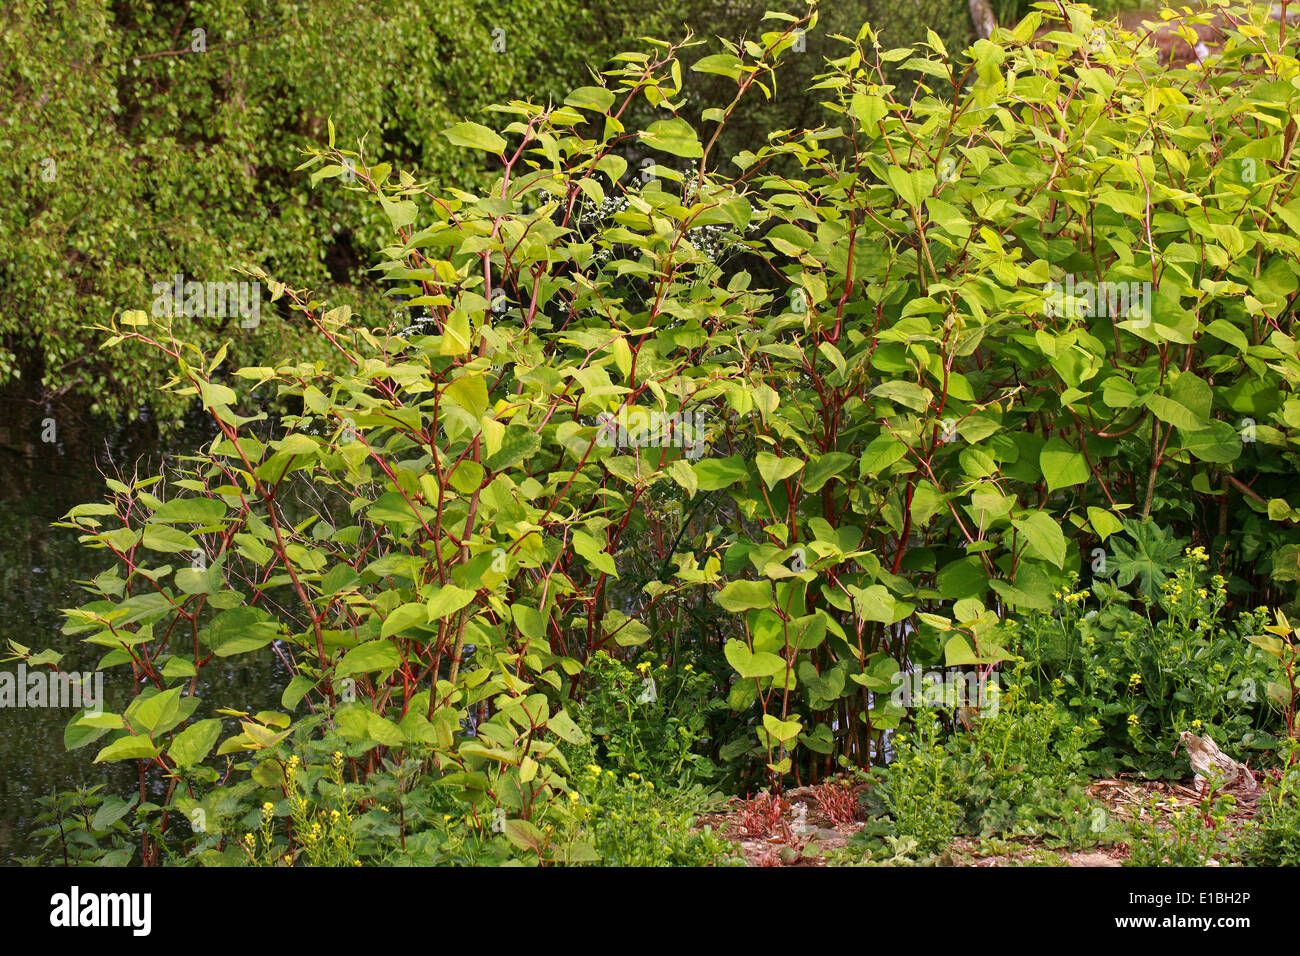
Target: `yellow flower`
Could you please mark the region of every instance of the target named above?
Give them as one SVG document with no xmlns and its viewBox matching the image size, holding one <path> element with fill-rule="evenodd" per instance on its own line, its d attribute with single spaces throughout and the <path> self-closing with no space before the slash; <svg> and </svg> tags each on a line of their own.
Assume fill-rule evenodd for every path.
<svg viewBox="0 0 1300 956">
<path fill-rule="evenodd" d="M 570 801 L 576 803 L 580 799 L 579 794 L 575 791 L 570 791 L 569 796 Z"/>
<path fill-rule="evenodd" d="M 638 664 L 636 669 L 643 675 L 649 671 L 651 667 L 650 662 L 643 662 Z"/>
<path fill-rule="evenodd" d="M 689 664 L 686 664 L 683 669 L 688 672 L 693 671 L 693 665 Z"/>
<path fill-rule="evenodd" d="M 602 772 L 600 767 L 594 764 L 588 766 L 589 772 L 594 776 L 600 776 L 601 772 Z"/>
<path fill-rule="evenodd" d="M 1142 684 L 1142 676 L 1138 673 L 1134 673 L 1130 676 L 1129 683 L 1130 687 L 1136 688 Z"/>
<path fill-rule="evenodd" d="M 1202 727 L 1202 721 L 1198 719 L 1192 721 L 1192 728 L 1199 731 Z"/>
<path fill-rule="evenodd" d="M 1139 717 L 1135 714 L 1129 714 L 1127 718 L 1127 723 L 1130 728 L 1136 728 L 1139 723 Z"/>
</svg>

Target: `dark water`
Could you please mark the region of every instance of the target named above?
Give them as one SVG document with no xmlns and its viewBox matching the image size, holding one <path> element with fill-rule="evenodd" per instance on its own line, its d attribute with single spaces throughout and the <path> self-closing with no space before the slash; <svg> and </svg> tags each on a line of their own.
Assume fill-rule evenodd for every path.
<svg viewBox="0 0 1300 956">
<path fill-rule="evenodd" d="M 77 637 L 63 636 L 60 609 L 77 606 L 90 598 L 77 584 L 108 568 L 111 559 L 80 545 L 74 530 L 51 527 L 74 505 L 103 498 L 105 474 L 126 480 L 156 472 L 170 455 L 188 453 L 209 437 L 202 422 L 196 419 L 163 443 L 148 420 L 121 426 L 97 420 L 74 408 L 46 406 L 10 391 L 0 399 L 0 660 L 13 640 L 36 652 L 50 647 L 67 655 L 59 666 L 66 671 L 93 671 L 105 649 L 79 645 Z M 62 735 L 74 709 L 0 707 L 0 866 L 37 853 L 41 844 L 33 832 L 39 797 L 103 782 L 110 791 L 129 797 L 135 784 L 134 764 L 93 764 L 102 740 L 71 752 L 65 749 Z M 220 683 L 220 692 L 212 694 L 212 707 L 231 706 L 257 710 L 276 701 L 285 678 L 268 650 L 210 675 L 200 691 L 205 697 L 206 683 Z M 119 667 L 104 671 L 105 708 L 118 713 L 131 696 L 131 673 Z M 4 663 L 0 670 L 17 674 L 17 663 Z"/>
</svg>

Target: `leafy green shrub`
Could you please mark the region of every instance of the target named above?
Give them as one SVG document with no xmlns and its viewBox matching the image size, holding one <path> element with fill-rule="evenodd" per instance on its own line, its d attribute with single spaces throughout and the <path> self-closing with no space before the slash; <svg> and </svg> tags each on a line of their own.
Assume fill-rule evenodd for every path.
<svg viewBox="0 0 1300 956">
<path fill-rule="evenodd" d="M 1229 794 L 1217 795 L 1211 792 L 1203 796 L 1197 805 L 1170 811 L 1159 810 L 1153 801 L 1141 808 L 1129 825 L 1129 842 L 1130 855 L 1124 865 L 1142 867 L 1165 866 L 1200 867 L 1224 855 L 1235 855 L 1236 851 L 1228 839 L 1224 826 L 1227 816 L 1235 806 L 1235 798 Z"/>
<path fill-rule="evenodd" d="M 132 862 L 137 847 L 130 821 L 122 819 L 133 811 L 134 802 L 104 791 L 104 784 L 37 797 L 41 811 L 34 817 L 35 834 L 40 846 L 38 854 L 17 861 L 24 866 L 58 865 L 69 866 L 89 865 L 124 866 Z"/>
<path fill-rule="evenodd" d="M 1098 732 L 1095 718 L 1077 718 L 1056 699 L 1033 698 L 1022 666 L 1004 676 L 1009 682 L 1000 690 L 996 714 L 980 715 L 965 753 L 967 828 L 976 834 L 1046 835 L 1068 844 L 1097 839 L 1095 805 L 1083 791 L 1084 752 Z"/>
<path fill-rule="evenodd" d="M 911 711 L 912 730 L 893 736 L 897 754 L 883 771 L 872 771 L 868 803 L 893 818 L 892 834 L 912 839 L 921 855 L 937 853 L 956 835 L 1046 836 L 1065 845 L 1096 841 L 1106 826 L 1097 827 L 1096 806 L 1083 790 L 1083 753 L 1096 724 L 1079 724 L 1057 701 L 1032 699 L 1018 673 L 997 697 L 996 713 L 979 716 L 972 731 L 944 734 L 934 710 L 922 706 Z M 887 831 L 868 828 L 859 842 L 877 842 Z"/>
<path fill-rule="evenodd" d="M 574 716 L 592 743 L 591 762 L 621 774 L 636 773 L 660 787 L 710 782 L 716 775 L 716 767 L 699 750 L 707 745 L 712 678 L 688 663 L 674 669 L 664 662 L 656 666 L 653 654 L 644 654 L 634 668 L 602 651 L 587 663 L 584 696 Z"/>
<path fill-rule="evenodd" d="M 1282 775 L 1257 803 L 1256 810 L 1249 829 L 1242 841 L 1242 853 L 1245 863 L 1258 866 L 1300 866 L 1300 766 L 1295 761 L 1296 747 L 1291 745 Z"/>
<path fill-rule="evenodd" d="M 390 311 L 365 270 L 387 234 L 382 211 L 352 202 L 345 187 L 356 182 L 348 164 L 389 165 L 458 189 L 484 189 L 495 173 L 481 155 L 460 149 L 443 134 L 447 127 L 509 100 L 556 101 L 642 35 L 740 37 L 762 27 L 762 2 L 723 7 L 702 1 L 589 4 L 566 0 L 516 0 L 507 8 L 481 0 L 443 4 L 322 0 L 306 6 L 275 0 L 211 0 L 198 9 L 167 1 L 130 7 L 97 0 L 73 4 L 17 3 L 0 26 L 0 75 L 11 98 L 0 136 L 14 172 L 0 180 L 0 337 L 0 386 L 22 376 L 50 393 L 83 395 L 97 412 L 130 414 L 150 402 L 166 424 L 184 405 L 152 388 L 167 366 L 142 349 L 128 362 L 100 361 L 88 327 L 124 309 L 148 308 L 157 281 L 244 281 L 243 269 L 286 276 L 377 316 Z M 855 30 L 865 18 L 890 25 L 891 39 L 914 43 L 932 25 L 955 47 L 964 39 L 967 13 L 940 0 L 897 11 L 875 0 L 838 3 L 831 23 L 810 34 L 790 84 L 724 140 L 737 149 L 772 130 L 812 122 L 820 96 L 807 88 L 833 45 L 826 34 Z M 325 357 L 328 347 L 289 311 L 270 310 L 248 328 L 232 315 L 192 316 L 177 326 L 181 336 L 211 351 L 231 337 L 234 360 L 248 364 L 293 351 L 304 359 Z M 364 145 L 345 161 L 309 176 L 292 170 L 299 150 L 335 139 Z M 625 121 L 652 123 L 657 104 L 645 104 Z"/>
<path fill-rule="evenodd" d="M 914 733 L 898 733 L 894 739 L 898 752 L 889 766 L 882 791 L 884 803 L 893 819 L 898 834 L 915 839 L 917 850 L 923 854 L 935 853 L 950 843 L 964 815 L 963 810 L 953 798 L 961 795 L 963 781 L 959 765 L 940 741 L 937 721 L 929 710 L 918 712 Z"/>
<path fill-rule="evenodd" d="M 643 646 L 663 655 L 689 625 L 693 652 L 729 665 L 728 716 L 711 735 L 721 759 L 754 774 L 816 782 L 839 765 L 878 762 L 904 714 L 887 696 L 901 668 L 988 668 L 1008 659 L 1005 615 L 1049 608 L 1083 558 L 1132 520 L 1223 546 L 1225 589 L 1290 588 L 1283 547 L 1272 579 L 1251 569 L 1255 548 L 1300 541 L 1289 504 L 1299 369 L 1290 302 L 1300 282 L 1299 210 L 1282 129 L 1300 99 L 1267 35 L 1231 27 L 1221 55 L 1191 69 L 1159 70 L 1154 50 L 1124 32 L 1103 35 L 1097 69 L 1075 59 L 1095 28 L 1086 10 L 1066 5 L 1061 21 L 1038 15 L 958 55 L 929 35 L 923 49 L 884 50 L 864 25 L 818 82 L 830 128 L 780 130 L 726 161 L 715 146 L 726 119 L 772 83 L 811 21 L 775 13 L 760 38 L 683 66 L 683 46 L 655 43 L 554 105 L 507 104 L 501 129 L 458 122 L 446 138 L 493 172 L 479 192 L 439 186 L 383 164 L 356 164 L 356 191 L 373 202 L 388 239 L 376 268 L 415 317 L 403 335 L 373 328 L 373 315 L 274 282 L 275 297 L 333 356 L 230 371 L 224 351 L 199 348 L 135 311 L 110 326 L 108 348 L 152 349 L 176 370 L 166 389 L 201 403 L 222 434 L 166 475 L 110 484 L 107 500 L 73 509 L 67 521 L 111 562 L 64 630 L 106 650 L 101 667 L 129 677 L 137 696 L 119 713 L 79 714 L 67 731 L 71 746 L 103 741 L 97 759 L 131 761 L 165 799 L 147 809 L 140 859 L 188 858 L 197 838 L 176 825 L 179 792 L 205 800 L 242 785 L 241 807 L 287 800 L 278 746 L 338 738 L 356 784 L 415 760 L 424 776 L 520 861 L 561 862 L 585 855 L 560 825 L 571 788 L 563 747 L 584 741 L 568 707 L 599 650 Z M 223 659 L 273 653 L 291 675 L 279 709 L 230 716 L 232 689 L 208 678 Z M 959 795 L 914 781 L 958 779 L 967 772 L 918 751 L 893 805 L 932 846 Z M 699 72 L 726 78 L 735 92 L 707 112 L 702 133 L 676 112 Z M 1112 314 L 1073 277 L 1139 289 Z M 880 82 L 888 62 L 918 80 L 914 98 Z M 318 173 L 358 157 L 322 148 L 306 164 Z M 1199 653 L 1179 630 L 1167 631 L 1170 661 Z M 655 166 L 632 169 L 616 148 L 632 144 Z M 1026 727 L 1032 739 L 1069 726 L 1053 717 Z M 633 127 L 631 103 L 648 103 L 657 118 Z M 266 423 L 259 406 L 274 402 L 294 413 Z M 228 775 L 207 761 L 232 756 Z"/>
<path fill-rule="evenodd" d="M 1103 771 L 1136 770 L 1150 776 L 1185 773 L 1186 760 L 1173 753 L 1182 730 L 1201 730 L 1232 750 L 1272 748 L 1277 722 L 1269 713 L 1269 668 L 1266 655 L 1254 645 L 1267 620 L 1265 609 L 1233 615 L 1227 611 L 1224 577 L 1208 573 L 1204 548 L 1185 549 L 1148 526 L 1129 531 L 1144 559 L 1140 566 L 1124 559 L 1120 541 L 1114 543 L 1116 582 L 1129 583 L 1141 571 L 1140 604 L 1104 578 L 1095 580 L 1091 591 L 1079 590 L 1073 577 L 1058 593 L 1052 611 L 1029 611 L 1007 623 L 1008 644 L 1029 661 L 1039 697 L 1056 697 L 1081 718 L 1095 717 L 1101 730 L 1091 761 Z M 1099 606 L 1089 610 L 1088 597 L 1095 596 Z"/>
<path fill-rule="evenodd" d="M 575 775 L 574 826 L 585 842 L 594 847 L 603 866 L 696 866 L 743 865 L 743 860 L 732 843 L 713 833 L 710 827 L 697 828 L 694 814 L 664 801 L 662 791 L 635 772 L 623 776 L 593 765 Z"/>
</svg>

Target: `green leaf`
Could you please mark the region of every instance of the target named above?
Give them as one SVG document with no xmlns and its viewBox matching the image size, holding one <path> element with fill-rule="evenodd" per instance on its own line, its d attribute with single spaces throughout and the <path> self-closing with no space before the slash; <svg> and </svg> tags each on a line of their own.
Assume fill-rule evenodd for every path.
<svg viewBox="0 0 1300 956">
<path fill-rule="evenodd" d="M 741 640 L 732 639 L 727 641 L 724 647 L 724 655 L 735 671 L 744 679 L 757 679 L 773 676 L 786 671 L 786 662 L 778 655 L 768 652 L 752 653 Z"/>
<path fill-rule="evenodd" d="M 933 393 L 928 389 L 924 389 L 914 383 L 901 381 L 887 381 L 873 388 L 870 394 L 919 412 L 926 411 L 933 399 Z"/>
<path fill-rule="evenodd" d="M 252 651 L 265 646 L 279 634 L 279 625 L 261 608 L 239 607 L 221 611 L 214 618 L 207 633 L 207 642 L 218 657 L 227 657 Z"/>
<path fill-rule="evenodd" d="M 686 492 L 688 500 L 694 498 L 699 486 L 695 471 L 685 459 L 677 459 L 670 464 L 666 470 L 667 474 Z"/>
<path fill-rule="evenodd" d="M 869 443 L 862 454 L 859 473 L 864 477 L 875 477 L 887 468 L 906 456 L 907 452 L 906 445 L 889 433 L 882 433 Z"/>
<path fill-rule="evenodd" d="M 128 735 L 117 740 L 101 749 L 93 761 L 96 763 L 115 760 L 140 759 L 150 759 L 161 753 L 161 749 L 146 737 Z"/>
<path fill-rule="evenodd" d="M 550 716 L 546 723 L 547 728 L 562 740 L 570 744 L 579 745 L 585 744 L 588 739 L 587 735 L 563 708 Z"/>
<path fill-rule="evenodd" d="M 694 464 L 693 469 L 698 489 L 706 491 L 713 491 L 728 487 L 738 481 L 746 479 L 749 475 L 749 471 L 743 459 L 739 455 L 723 459 L 702 459 Z"/>
<path fill-rule="evenodd" d="M 615 93 L 601 87 L 586 86 L 573 90 L 564 101 L 566 105 L 588 110 L 602 114 L 607 113 L 616 100 Z"/>
<path fill-rule="evenodd" d="M 1167 397 L 1157 394 L 1148 395 L 1145 403 L 1154 415 L 1162 421 L 1187 431 L 1197 431 L 1208 427 L 1208 422 L 1197 417 L 1192 411 L 1182 404 Z"/>
<path fill-rule="evenodd" d="M 197 541 L 188 534 L 175 528 L 151 524 L 147 524 L 144 530 L 142 540 L 144 547 L 156 551 L 167 553 L 187 552 L 196 550 L 199 546 Z"/>
<path fill-rule="evenodd" d="M 1238 431 L 1229 423 L 1213 419 L 1206 428 L 1182 436 L 1182 446 L 1200 460 L 1218 464 L 1230 463 L 1238 459 L 1242 452 L 1242 443 Z"/>
<path fill-rule="evenodd" d="M 384 197 L 380 196 L 381 205 L 389 219 L 392 228 L 396 231 L 412 224 L 418 216 L 418 208 L 415 202 L 407 200 L 393 202 Z"/>
<path fill-rule="evenodd" d="M 168 750 L 168 755 L 178 767 L 190 767 L 198 765 L 207 757 L 218 740 L 222 727 L 222 720 L 213 718 L 199 721 L 189 726 L 175 736 Z"/>
<path fill-rule="evenodd" d="M 692 71 L 720 75 L 735 80 L 740 78 L 742 71 L 742 61 L 732 53 L 719 53 L 705 56 L 692 65 Z"/>
<path fill-rule="evenodd" d="M 573 532 L 572 543 L 575 551 L 596 570 L 614 577 L 618 577 L 617 571 L 613 558 L 603 550 L 603 544 L 590 534 L 580 530 Z"/>
<path fill-rule="evenodd" d="M 463 122 L 454 125 L 443 131 L 443 135 L 456 147 L 479 149 L 497 154 L 503 153 L 507 145 L 506 141 L 497 133 L 485 126 L 471 122 Z"/>
<path fill-rule="evenodd" d="M 460 610 L 472 602 L 477 592 L 448 584 L 441 587 L 429 600 L 427 604 L 428 621 L 435 622 L 441 620 Z"/>
<path fill-rule="evenodd" d="M 287 709 L 292 710 L 299 704 L 305 695 L 315 687 L 316 681 L 311 677 L 299 674 L 293 677 L 282 694 L 281 699 L 281 705 Z"/>
<path fill-rule="evenodd" d="M 1111 564 L 1115 572 L 1115 581 L 1118 586 L 1124 587 L 1136 580 L 1143 595 L 1150 599 L 1157 597 L 1161 583 L 1168 577 L 1169 571 L 1181 553 L 1181 546 L 1173 537 L 1171 532 L 1150 521 L 1125 519 L 1124 530 L 1133 543 L 1117 538 L 1109 542 L 1113 553 Z"/>
<path fill-rule="evenodd" d="M 1243 331 L 1224 319 L 1215 319 L 1204 328 L 1206 332 L 1244 352 L 1249 349 L 1249 340 Z"/>
<path fill-rule="evenodd" d="M 1052 438 L 1046 442 L 1040 452 L 1039 463 L 1049 491 L 1087 482 L 1090 477 L 1090 472 L 1084 455 L 1061 438 Z"/>
<path fill-rule="evenodd" d="M 836 476 L 855 461 L 854 456 L 844 452 L 837 451 L 824 454 L 812 459 L 805 469 L 801 484 L 802 489 L 808 493 L 815 493 L 821 489 L 827 481 Z"/>
<path fill-rule="evenodd" d="M 781 458 L 766 452 L 759 452 L 756 457 L 756 462 L 759 472 L 768 488 L 772 488 L 778 483 L 798 472 L 805 464 L 797 458 L 787 457 Z"/>
<path fill-rule="evenodd" d="M 427 606 L 420 602 L 409 602 L 401 605 L 393 609 L 384 620 L 380 633 L 380 638 L 387 638 L 404 631 L 414 626 L 423 625 L 429 623 L 429 614 Z"/>
<path fill-rule="evenodd" d="M 763 718 L 764 729 L 774 738 L 783 744 L 797 737 L 802 730 L 802 725 L 798 719 L 783 721 L 771 714 L 764 713 Z"/>
<path fill-rule="evenodd" d="M 485 376 L 479 374 L 462 375 L 446 387 L 445 394 L 468 414 L 471 419 L 477 422 L 487 411 L 489 399 Z"/>
<path fill-rule="evenodd" d="M 1104 542 L 1110 535 L 1122 530 L 1122 521 L 1111 512 L 1104 509 L 1090 506 L 1087 510 L 1088 519 L 1100 539 Z"/>
<path fill-rule="evenodd" d="M 1064 534 L 1058 522 L 1047 512 L 1035 511 L 1029 517 L 1012 520 L 1013 526 L 1026 540 L 1034 553 L 1059 568 L 1063 568 L 1067 550 Z"/>
<path fill-rule="evenodd" d="M 982 596 L 988 589 L 989 585 L 988 573 L 977 554 L 948 563 L 936 576 L 936 586 L 944 600 L 954 601 Z"/>
<path fill-rule="evenodd" d="M 157 693 L 147 698 L 140 697 L 129 707 L 125 716 L 133 729 L 141 729 L 152 734 L 159 728 L 166 728 L 179 711 L 182 688 L 178 686 Z"/>
<path fill-rule="evenodd" d="M 541 449 L 541 440 L 533 430 L 525 426 L 511 424 L 506 426 L 500 449 L 488 457 L 485 463 L 489 470 L 494 472 L 507 470 L 534 456 Z"/>
<path fill-rule="evenodd" d="M 674 118 L 652 122 L 641 135 L 642 141 L 652 148 L 684 158 L 702 158 L 703 150 L 693 128 L 684 119 Z"/>
<path fill-rule="evenodd" d="M 163 503 L 152 516 L 151 521 L 165 524 L 170 523 L 190 523 L 202 525 L 210 525 L 220 522 L 226 513 L 226 506 L 221 500 L 209 498 L 174 498 Z"/>
<path fill-rule="evenodd" d="M 878 96 L 855 93 L 850 100 L 850 110 L 865 132 L 873 135 L 879 133 L 878 124 L 888 113 L 888 107 L 886 102 L 882 97 Z"/>
<path fill-rule="evenodd" d="M 714 601 L 724 609 L 733 613 L 755 608 L 765 608 L 771 606 L 773 598 L 771 585 L 764 581 L 738 580 L 730 583 L 714 595 Z"/>
<path fill-rule="evenodd" d="M 894 623 L 898 610 L 898 602 L 883 585 L 873 585 L 861 590 L 851 587 L 855 612 L 860 619 L 867 621 L 873 621 L 887 624 Z"/>
<path fill-rule="evenodd" d="M 396 669 L 400 664 L 401 658 L 397 648 L 384 638 L 362 643 L 347 652 L 335 667 L 335 675 L 339 677 L 375 671 Z"/>
</svg>

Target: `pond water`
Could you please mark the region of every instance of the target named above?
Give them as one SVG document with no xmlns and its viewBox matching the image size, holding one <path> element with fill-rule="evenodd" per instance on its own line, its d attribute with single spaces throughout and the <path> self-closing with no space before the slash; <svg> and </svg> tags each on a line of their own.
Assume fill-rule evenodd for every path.
<svg viewBox="0 0 1300 956">
<path fill-rule="evenodd" d="M 110 566 L 103 554 L 79 545 L 76 531 L 51 526 L 74 505 L 103 498 L 103 476 L 144 476 L 154 472 L 171 455 L 188 453 L 208 437 L 199 421 L 191 422 L 164 446 L 147 420 L 119 428 L 71 407 L 49 407 L 11 389 L 0 397 L 0 614 L 0 661 L 6 656 L 10 640 L 37 651 L 52 647 L 66 655 L 60 666 L 65 671 L 93 672 L 103 650 L 80 645 L 76 637 L 63 636 L 60 609 L 79 605 L 88 598 L 77 582 L 89 579 Z M 134 765 L 92 763 L 103 741 L 69 752 L 64 747 L 64 730 L 75 709 L 0 706 L 0 865 L 10 865 L 39 851 L 41 842 L 33 832 L 41 798 L 81 786 L 106 785 L 113 792 L 129 797 L 135 785 Z M 268 649 L 263 657 L 248 657 L 208 677 L 222 686 L 217 705 L 256 710 L 276 702 L 285 677 Z M 131 672 L 118 666 L 102 673 L 106 709 L 119 712 L 131 695 Z M 0 670 L 18 675 L 17 663 L 0 663 Z"/>
</svg>

